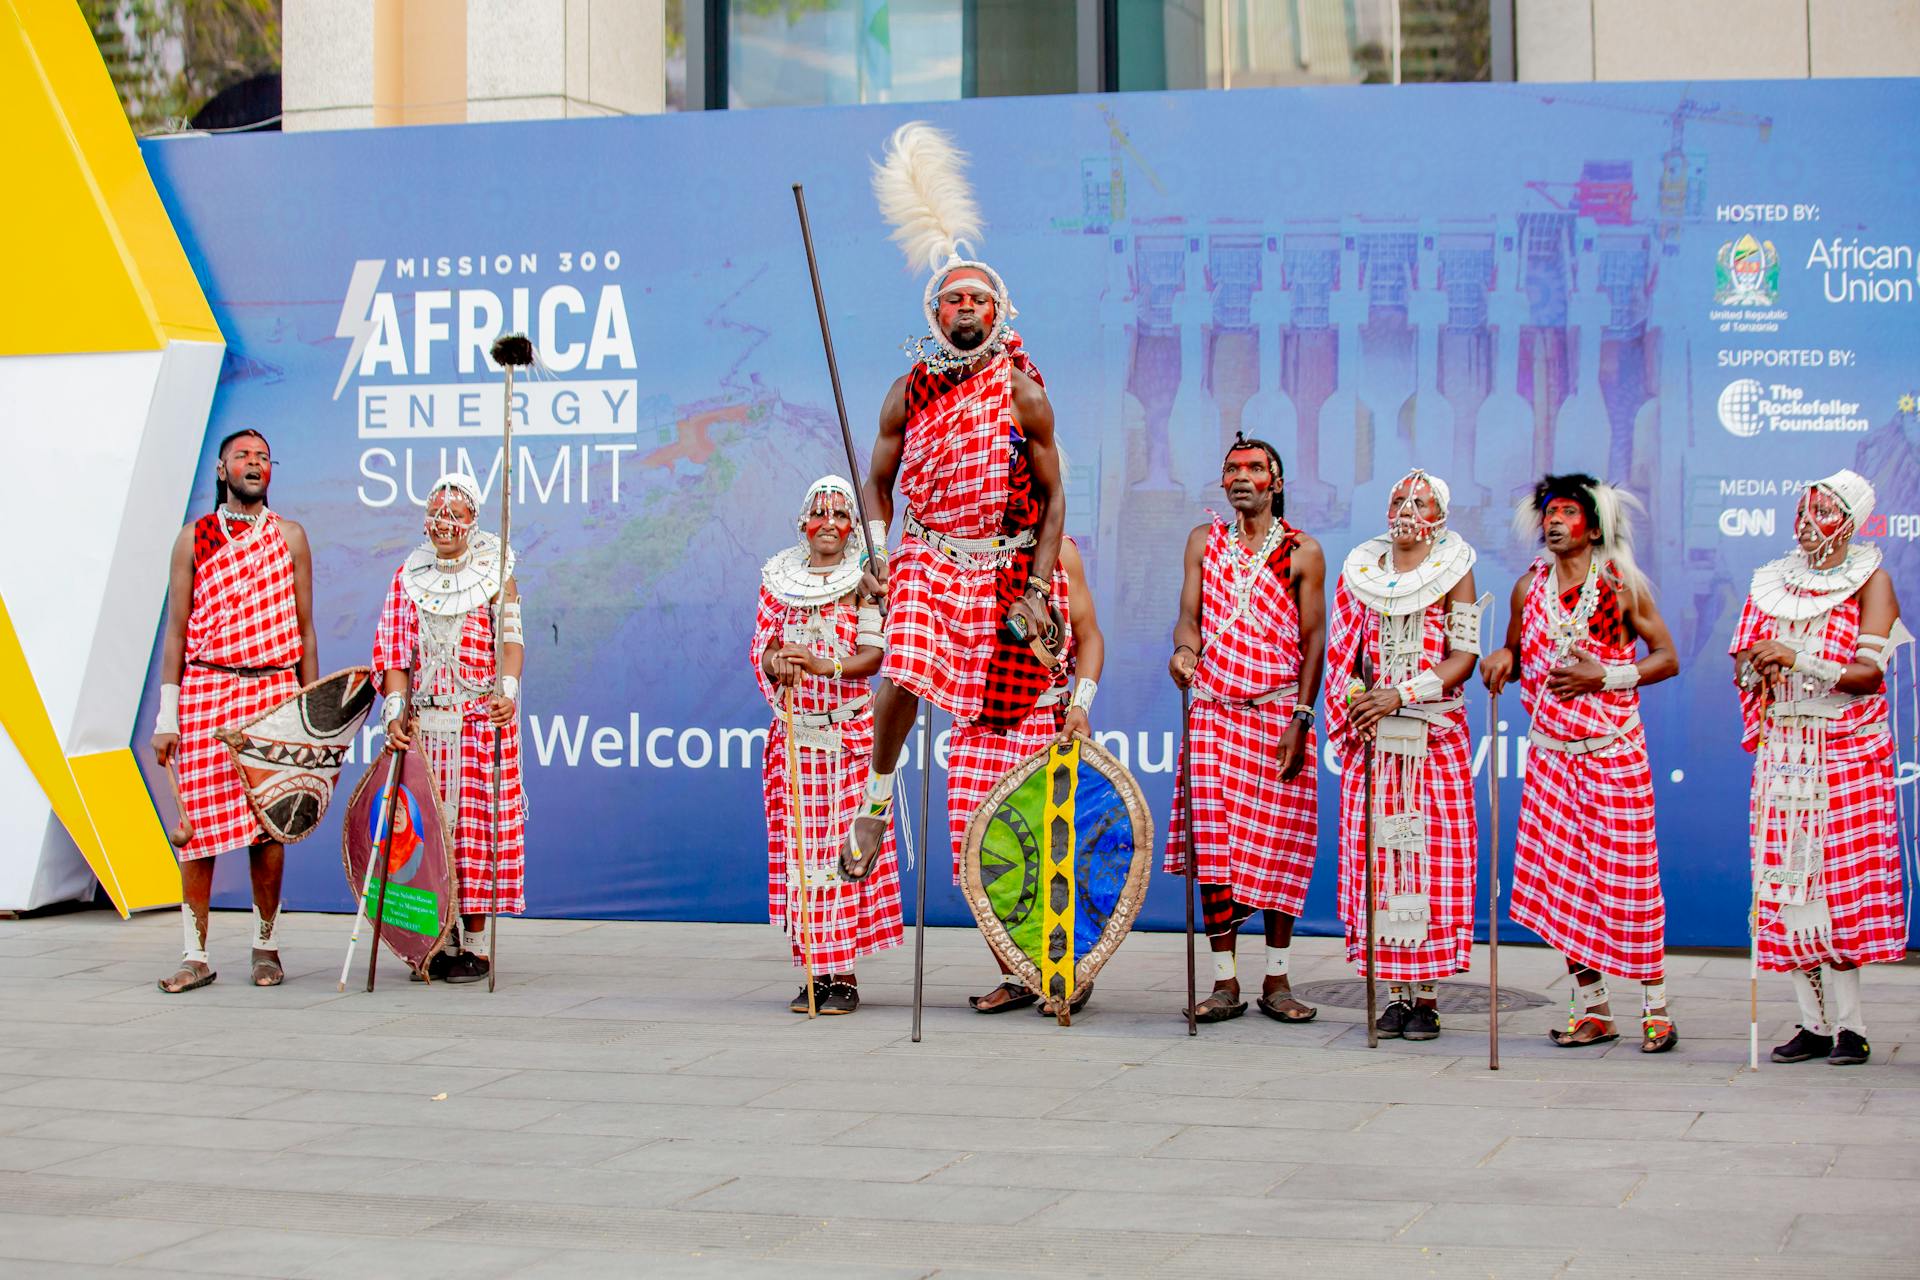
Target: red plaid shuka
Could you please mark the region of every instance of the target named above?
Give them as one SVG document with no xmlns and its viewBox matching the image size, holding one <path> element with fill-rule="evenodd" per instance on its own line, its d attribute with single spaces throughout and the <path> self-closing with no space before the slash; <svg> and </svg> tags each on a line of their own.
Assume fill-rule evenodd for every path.
<svg viewBox="0 0 1920 1280">
<path fill-rule="evenodd" d="M 192 840 L 176 854 L 182 862 L 214 856 L 224 850 L 266 841 L 267 837 L 246 798 L 245 785 L 228 748 L 211 737 L 214 729 L 244 723 L 300 690 L 297 668 L 302 652 L 295 600 L 293 562 L 276 514 L 266 510 L 258 524 L 241 530 L 229 540 L 218 512 L 203 516 L 193 527 L 193 586 L 184 647 L 185 664 L 179 701 L 180 735 L 177 760 L 183 810 L 194 827 Z M 232 668 L 273 669 L 271 674 L 249 676 L 209 669 L 205 664 Z"/>
<path fill-rule="evenodd" d="M 967 828 L 990 791 L 1018 764 L 1050 744 L 1063 723 L 1075 657 L 1069 611 L 1068 589 L 1064 571 L 1055 572 L 1051 602 L 1066 624 L 1062 663 L 1051 673 L 1052 687 L 1061 691 L 1061 699 L 1048 706 L 1031 708 L 1015 725 L 1005 729 L 991 727 L 984 719 L 954 730 L 949 738 L 948 763 L 949 832 L 952 855 L 953 884 L 958 885 Z"/>
<path fill-rule="evenodd" d="M 1187 839 L 1184 776 L 1190 767 L 1198 851 L 1197 878 L 1203 883 L 1228 885 L 1236 903 L 1299 915 L 1303 909 L 1315 857 L 1318 827 L 1316 737 L 1308 732 L 1304 766 L 1292 782 L 1281 782 L 1276 754 L 1292 714 L 1293 698 L 1250 707 L 1243 704 L 1269 691 L 1299 683 L 1301 638 L 1298 613 L 1288 580 L 1297 533 L 1288 528 L 1258 579 L 1245 612 L 1221 633 L 1235 606 L 1231 575 L 1237 552 L 1233 527 L 1216 517 L 1204 552 L 1200 622 L 1203 644 L 1194 679 L 1188 743 L 1183 744 L 1164 866 L 1167 873 L 1184 874 Z"/>
<path fill-rule="evenodd" d="M 875 868 L 863 881 L 847 882 L 837 875 L 839 852 L 867 783 L 873 739 L 872 708 L 834 727 L 840 738 L 839 749 L 801 746 L 797 755 L 806 865 L 812 875 L 805 927 L 816 975 L 853 972 L 856 960 L 896 946 L 903 940 L 894 829 L 890 823 Z M 790 629 L 816 654 L 848 658 L 856 649 L 860 612 L 850 597 L 820 608 L 785 603 L 762 587 L 748 657 L 763 695 L 774 709 L 763 760 L 763 805 L 768 831 L 767 867 L 770 922 L 788 933 L 795 965 L 804 968 L 800 912 L 788 910 L 792 896 L 797 898 L 799 869 L 795 857 L 784 690 L 774 685 L 760 663 L 766 648 L 784 643 Z M 871 693 L 866 679 L 809 677 L 792 691 L 794 716 L 831 711 Z M 833 628 L 831 644 L 813 628 L 816 620 Z M 878 630 L 878 617 L 870 617 L 868 629 Z"/>
<path fill-rule="evenodd" d="M 522 785 L 520 728 L 518 718 L 499 728 L 501 779 L 500 811 L 496 820 L 493 803 L 494 727 L 488 719 L 485 694 L 462 705 L 459 735 L 416 734 L 416 748 L 426 751 L 444 800 L 457 795 L 457 808 L 450 826 L 462 915 L 524 913 L 526 803 Z M 419 613 L 404 588 L 403 571 L 396 571 L 376 627 L 371 665 L 377 682 L 387 670 L 413 672 L 419 641 Z M 491 608 L 483 605 L 466 613 L 456 659 L 467 685 L 490 690 L 495 680 L 496 656 Z M 439 686 L 414 692 L 429 695 L 454 692 L 451 677 L 444 674 Z M 497 908 L 495 890 L 495 840 L 497 835 Z"/>
<path fill-rule="evenodd" d="M 1428 756 L 1418 763 L 1427 849 L 1401 890 L 1426 893 L 1429 903 L 1428 939 L 1416 947 L 1375 943 L 1376 977 L 1397 982 L 1433 982 L 1470 969 L 1477 856 L 1477 825 L 1470 759 L 1470 735 L 1464 713 L 1455 711 L 1450 725 L 1427 725 Z M 1349 591 L 1343 574 L 1337 586 L 1329 647 L 1329 671 L 1335 674 L 1334 689 L 1327 702 L 1328 741 L 1340 743 L 1342 759 L 1338 909 L 1346 928 L 1347 957 L 1364 977 L 1365 803 L 1364 744 L 1351 730 L 1343 686 L 1363 642 L 1376 672 L 1385 669 L 1380 642 L 1380 617 Z M 1450 603 L 1444 597 L 1427 607 L 1422 618 L 1423 670 L 1434 669 L 1447 656 L 1446 623 Z M 1400 770 L 1388 764 L 1399 757 L 1380 755 L 1376 760 L 1374 783 L 1377 808 L 1399 810 Z M 1384 888 L 1375 906 L 1385 906 Z"/>
<path fill-rule="evenodd" d="M 988 712 L 1001 725 L 1017 723 L 1049 681 L 1028 650 L 996 638 L 1008 604 L 1023 590 L 1032 557 L 1016 555 L 1002 568 L 962 568 L 908 534 L 890 560 L 886 655 L 881 674 L 918 696 L 927 697 L 964 725 Z M 1024 440 L 1013 419 L 1011 372 L 1016 366 L 1039 382 L 1039 375 L 1015 335 L 1004 352 L 972 375 L 934 374 L 920 364 L 910 373 L 906 390 L 907 422 L 898 482 L 908 510 L 931 531 L 962 538 L 1000 537 L 1034 527 L 1037 517 Z M 1064 572 L 1055 566 L 1056 589 Z"/>
<path fill-rule="evenodd" d="M 1825 898 L 1834 924 L 1828 945 L 1789 942 L 1775 902 L 1760 903 L 1759 964 L 1770 971 L 1805 969 L 1837 959 L 1854 964 L 1899 961 L 1906 953 L 1906 926 L 1894 790 L 1895 749 L 1889 726 L 1886 693 L 1855 696 L 1836 719 L 1827 722 L 1822 746 L 1830 800 L 1825 822 L 1819 895 Z M 1771 727 L 1762 739 L 1763 695 L 1759 689 L 1741 691 L 1744 749 L 1756 753 L 1750 822 L 1759 822 L 1762 782 L 1779 736 Z M 1844 664 L 1853 662 L 1859 636 L 1859 606 L 1856 596 L 1829 612 L 1818 656 Z M 1742 651 L 1776 635 L 1776 619 L 1760 611 L 1749 597 L 1729 652 Z M 1768 866 L 1778 866 L 1784 854 L 1785 825 L 1777 812 L 1758 846 Z"/>
<path fill-rule="evenodd" d="M 1574 755 L 1535 746 L 1528 750 L 1515 853 L 1510 915 L 1580 965 L 1623 979 L 1654 980 L 1664 975 L 1664 903 L 1659 878 L 1652 782 L 1644 730 L 1636 726 L 1611 746 L 1590 754 Z M 1553 648 L 1547 625 L 1547 592 L 1554 590 L 1553 560 L 1544 556 L 1535 560 L 1522 618 L 1521 698 L 1536 731 L 1563 742 L 1613 734 L 1639 709 L 1637 690 L 1603 691 L 1562 701 L 1545 692 Z M 1615 581 L 1604 571 L 1584 648 L 1605 666 L 1633 662 L 1636 642 L 1627 631 Z M 1560 595 L 1561 609 L 1573 610 L 1581 587 L 1577 584 Z"/>
</svg>

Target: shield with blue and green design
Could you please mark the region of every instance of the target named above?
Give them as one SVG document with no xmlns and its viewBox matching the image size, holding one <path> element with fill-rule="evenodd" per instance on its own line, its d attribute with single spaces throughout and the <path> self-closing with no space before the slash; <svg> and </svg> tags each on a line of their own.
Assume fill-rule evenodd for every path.
<svg viewBox="0 0 1920 1280">
<path fill-rule="evenodd" d="M 1053 746 L 1021 762 L 998 783 L 969 822 L 964 845 L 962 884 L 969 906 L 992 948 L 1017 978 L 1046 999 L 1065 1025 L 1073 992 L 1089 983 L 1129 931 L 1146 893 L 1155 844 L 1153 819 L 1138 784 L 1117 759 L 1093 742 L 1077 740 L 1063 746 Z"/>
</svg>

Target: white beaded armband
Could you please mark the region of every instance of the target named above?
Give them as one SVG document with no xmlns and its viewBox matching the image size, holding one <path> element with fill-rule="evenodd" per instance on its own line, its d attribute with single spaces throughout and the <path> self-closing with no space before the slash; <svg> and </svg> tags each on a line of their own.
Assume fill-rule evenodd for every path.
<svg viewBox="0 0 1920 1280">
<path fill-rule="evenodd" d="M 521 683 L 518 677 L 512 675 L 502 674 L 499 680 L 499 691 L 501 696 L 518 705 L 520 696 Z"/>
<path fill-rule="evenodd" d="M 1454 602 L 1447 613 L 1446 637 L 1451 650 L 1480 656 L 1483 651 L 1483 618 L 1485 610 L 1492 598 L 1490 592 L 1471 602 Z"/>
<path fill-rule="evenodd" d="M 1444 685 L 1437 673 L 1431 670 L 1425 670 L 1396 686 L 1404 705 L 1439 699 L 1444 694 Z"/>
<path fill-rule="evenodd" d="M 1796 655 L 1791 669 L 1809 676 L 1822 683 L 1830 685 L 1838 681 L 1845 668 L 1838 662 L 1819 658 L 1809 654 L 1801 653 Z"/>
<path fill-rule="evenodd" d="M 406 707 L 406 696 L 399 692 L 386 694 L 382 704 L 380 720 L 383 731 L 389 728 L 404 715 Z"/>
<path fill-rule="evenodd" d="M 1097 691 L 1097 682 L 1089 678 L 1081 677 L 1076 680 L 1071 700 L 1071 706 L 1089 713 Z"/>
<path fill-rule="evenodd" d="M 501 611 L 502 643 L 524 644 L 521 602 L 517 599 L 504 602 Z"/>
<path fill-rule="evenodd" d="M 170 683 L 161 685 L 159 706 L 154 730 L 156 734 L 179 734 L 178 704 L 180 689 L 179 685 Z"/>
<path fill-rule="evenodd" d="M 867 532 L 867 550 L 870 557 L 886 558 L 888 554 L 888 533 L 886 525 L 881 521 L 874 519 L 868 521 Z"/>
<path fill-rule="evenodd" d="M 882 619 L 877 607 L 870 604 L 860 606 L 857 612 L 855 648 L 883 648 L 885 643 Z"/>
<path fill-rule="evenodd" d="M 1626 691 L 1636 687 L 1642 676 L 1636 664 L 1627 663 L 1617 665 L 1606 665 L 1603 675 L 1603 690 L 1610 692 Z"/>
<path fill-rule="evenodd" d="M 1874 634 L 1863 634 L 1858 637 L 1855 660 L 1872 666 L 1884 674 L 1886 670 L 1887 656 L 1886 652 L 1888 637 Z"/>
</svg>

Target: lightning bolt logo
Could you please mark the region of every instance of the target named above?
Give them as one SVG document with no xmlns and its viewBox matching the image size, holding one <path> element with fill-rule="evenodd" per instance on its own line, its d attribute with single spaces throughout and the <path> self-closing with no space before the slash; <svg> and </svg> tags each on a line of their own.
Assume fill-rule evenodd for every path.
<svg viewBox="0 0 1920 1280">
<path fill-rule="evenodd" d="M 357 260 L 355 264 L 336 328 L 335 337 L 351 339 L 351 344 L 333 394 L 333 399 L 338 399 L 372 336 L 374 327 L 371 317 L 371 305 L 384 270 L 385 260 Z"/>
</svg>

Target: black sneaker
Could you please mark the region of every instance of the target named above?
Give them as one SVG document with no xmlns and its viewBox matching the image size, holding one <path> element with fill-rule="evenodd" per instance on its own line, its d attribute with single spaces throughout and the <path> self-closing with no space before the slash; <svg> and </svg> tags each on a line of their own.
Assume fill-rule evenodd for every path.
<svg viewBox="0 0 1920 1280">
<path fill-rule="evenodd" d="M 1375 1030 L 1380 1038 L 1402 1038 L 1413 1008 L 1404 1001 L 1392 1000 L 1376 1019 Z"/>
<path fill-rule="evenodd" d="M 804 982 L 789 1006 L 791 1012 L 803 1015 L 809 1013 L 809 988 Z M 824 979 L 814 981 L 812 986 L 813 998 L 813 1006 L 816 1010 L 826 1001 L 829 984 Z"/>
<path fill-rule="evenodd" d="M 823 1015 L 850 1014 L 858 1009 L 859 1003 L 859 995 L 856 987 L 851 984 L 842 982 L 834 982 L 827 984 L 827 995 L 819 1002 L 818 1011 Z"/>
<path fill-rule="evenodd" d="M 430 958 L 424 973 L 417 969 L 410 969 L 410 982 L 442 981 L 447 978 L 454 953 L 443 950 L 436 953 Z"/>
<path fill-rule="evenodd" d="M 1437 1008 L 1415 1005 L 1409 1010 L 1401 1033 L 1403 1038 L 1410 1041 L 1432 1040 L 1439 1036 L 1441 1028 Z"/>
<path fill-rule="evenodd" d="M 1802 1025 L 1791 1040 L 1772 1049 L 1771 1062 L 1787 1064 L 1804 1062 L 1814 1058 L 1828 1056 L 1834 1047 L 1833 1037 L 1812 1033 Z"/>
<path fill-rule="evenodd" d="M 1841 1066 L 1861 1065 L 1868 1062 L 1871 1052 L 1869 1043 L 1860 1035 L 1850 1029 L 1840 1028 L 1828 1058 L 1830 1065 Z"/>
<path fill-rule="evenodd" d="M 477 982 L 487 977 L 490 966 L 488 959 L 464 950 L 451 958 L 444 981 L 454 984 Z"/>
</svg>

